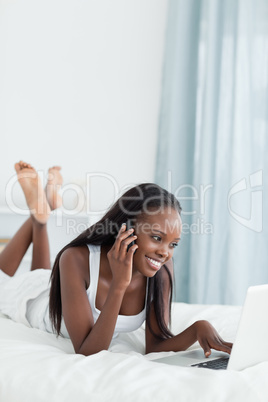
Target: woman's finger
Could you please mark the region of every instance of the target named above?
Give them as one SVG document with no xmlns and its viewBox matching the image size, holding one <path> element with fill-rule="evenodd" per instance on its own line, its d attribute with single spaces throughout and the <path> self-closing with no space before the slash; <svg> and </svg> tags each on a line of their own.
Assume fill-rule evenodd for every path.
<svg viewBox="0 0 268 402">
<path fill-rule="evenodd" d="M 123 224 L 120 229 L 115 241 L 114 246 L 115 251 L 118 253 L 120 249 L 121 243 L 123 240 L 127 238 L 133 233 L 134 229 L 132 228 L 128 230 L 126 230 L 126 224 Z"/>
<path fill-rule="evenodd" d="M 225 352 L 229 354 L 231 353 L 232 345 L 233 344 L 225 342 L 222 340 L 220 341 L 218 341 L 210 345 L 213 349 Z"/>
<path fill-rule="evenodd" d="M 225 342 L 223 342 L 224 344 L 225 345 L 231 349 L 232 349 L 233 345 L 233 343 L 223 341 Z"/>
<path fill-rule="evenodd" d="M 211 352 L 210 346 L 209 345 L 207 341 L 205 340 L 199 340 L 200 346 L 203 348 L 205 356 L 208 357 L 210 356 Z"/>
<path fill-rule="evenodd" d="M 229 354 L 231 353 L 231 347 L 227 346 L 224 344 L 218 346 L 220 347 L 215 349 L 225 352 Z"/>
<path fill-rule="evenodd" d="M 134 244 L 134 245 L 130 247 L 127 253 L 127 254 L 126 258 L 127 262 L 131 262 L 133 258 L 133 256 L 135 252 L 138 248 L 138 245 Z"/>
<path fill-rule="evenodd" d="M 126 238 L 121 241 L 120 250 L 119 252 L 124 254 L 124 256 L 127 251 L 127 247 L 130 246 L 128 245 L 137 239 L 137 236 L 135 235 L 131 236 L 130 236 Z"/>
</svg>

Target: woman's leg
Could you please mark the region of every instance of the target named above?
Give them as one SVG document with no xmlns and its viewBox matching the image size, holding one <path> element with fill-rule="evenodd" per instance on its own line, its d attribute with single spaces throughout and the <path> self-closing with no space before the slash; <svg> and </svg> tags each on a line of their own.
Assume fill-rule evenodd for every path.
<svg viewBox="0 0 268 402">
<path fill-rule="evenodd" d="M 37 268 L 51 269 L 50 257 L 49 244 L 47 232 L 47 228 L 46 224 L 41 224 L 32 216 L 33 230 L 33 235 L 32 239 L 33 245 L 33 249 L 31 270 L 39 269 Z M 48 172 L 48 179 L 47 184 L 45 189 L 45 193 L 47 201 L 51 210 L 54 210 L 58 208 L 62 205 L 62 201 L 61 197 L 58 193 L 61 187 L 62 183 L 62 177 L 60 172 L 61 168 L 59 166 L 55 166 L 50 168 Z"/>
<path fill-rule="evenodd" d="M 0 255 L 0 269 L 8 275 L 13 276 L 20 264 L 28 248 L 32 241 L 32 220 L 30 217 L 21 227 L 13 237 L 8 243 Z"/>
<path fill-rule="evenodd" d="M 31 271 L 39 268 L 47 269 L 51 269 L 49 243 L 47 231 L 47 224 L 41 224 L 32 217 L 32 229 L 33 227 L 32 234 L 33 232 L 32 239 L 33 246 L 32 251 L 32 256 Z"/>
<path fill-rule="evenodd" d="M 13 276 L 17 270 L 21 262 L 31 243 L 33 242 L 31 271 L 37 268 L 51 269 L 50 260 L 49 244 L 46 224 L 41 224 L 36 221 L 31 216 L 20 228 L 6 246 L 0 255 L 0 269 L 8 275 Z"/>
<path fill-rule="evenodd" d="M 50 269 L 50 259 L 49 246 L 46 223 L 49 217 L 50 209 L 57 209 L 61 204 L 61 198 L 58 193 L 62 183 L 62 177 L 60 173 L 60 167 L 54 167 L 49 170 L 48 182 L 46 188 L 46 196 L 40 184 L 40 181 L 37 173 L 30 165 L 23 162 L 18 162 L 15 166 L 18 176 L 19 181 L 23 190 L 27 203 L 31 212 L 31 217 L 26 221 L 7 245 L 0 255 L 0 269 L 8 275 L 13 276 L 17 269 L 31 242 L 33 243 L 33 249 L 31 270 L 39 268 Z"/>
</svg>

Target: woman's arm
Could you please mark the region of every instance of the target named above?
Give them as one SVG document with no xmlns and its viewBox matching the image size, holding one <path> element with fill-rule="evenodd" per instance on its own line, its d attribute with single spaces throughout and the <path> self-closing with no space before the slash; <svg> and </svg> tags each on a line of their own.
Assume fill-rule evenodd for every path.
<svg viewBox="0 0 268 402">
<path fill-rule="evenodd" d="M 166 351 L 184 351 L 197 341 L 204 350 L 205 356 L 208 357 L 211 353 L 211 348 L 229 353 L 231 352 L 232 344 L 224 341 L 222 339 L 212 325 L 207 321 L 201 320 L 203 321 L 197 321 L 178 335 L 168 339 L 161 339 L 153 335 L 147 324 L 146 327 L 146 353 Z M 170 289 L 169 286 L 169 282 L 167 272 L 163 275 L 164 299 L 165 322 L 169 323 L 169 309 L 168 302 Z M 152 330 L 157 334 L 161 335 L 156 319 L 153 301 L 152 303 L 150 317 Z M 171 262 L 167 264 L 172 274 L 173 272 L 173 266 Z"/>
<path fill-rule="evenodd" d="M 86 291 L 85 281 L 80 271 L 81 261 L 75 248 L 66 249 L 60 259 L 61 295 L 62 303 L 62 311 L 66 327 L 71 339 L 76 353 L 83 354 L 87 356 L 98 352 L 102 350 L 107 350 L 110 344 L 112 338 L 122 302 L 126 289 L 130 282 L 132 273 L 132 266 L 133 254 L 138 246 L 134 244 L 127 253 L 127 245 L 133 240 L 133 237 L 128 239 L 129 233 L 124 229 L 120 231 L 115 243 L 107 255 L 109 259 L 113 277 L 106 301 L 103 306 L 100 314 L 95 324 L 94 323 L 92 312 Z"/>
</svg>

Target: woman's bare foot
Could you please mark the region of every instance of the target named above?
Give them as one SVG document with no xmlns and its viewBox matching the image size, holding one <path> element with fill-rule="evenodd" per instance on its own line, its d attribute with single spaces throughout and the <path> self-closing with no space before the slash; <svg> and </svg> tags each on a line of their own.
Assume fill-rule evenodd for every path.
<svg viewBox="0 0 268 402">
<path fill-rule="evenodd" d="M 52 211 L 58 208 L 62 205 L 62 199 L 60 195 L 59 196 L 59 191 L 61 188 L 63 180 L 61 173 L 60 174 L 61 167 L 57 166 L 54 166 L 48 170 L 48 179 L 45 191 L 48 203 Z"/>
<path fill-rule="evenodd" d="M 27 204 L 29 208 L 31 214 L 35 219 L 37 221 L 42 224 L 46 223 L 49 217 L 51 210 L 46 197 L 44 190 L 43 190 L 41 181 L 36 171 L 30 164 L 21 161 L 15 164 L 15 169 L 17 173 L 18 179 L 24 193 Z"/>
</svg>

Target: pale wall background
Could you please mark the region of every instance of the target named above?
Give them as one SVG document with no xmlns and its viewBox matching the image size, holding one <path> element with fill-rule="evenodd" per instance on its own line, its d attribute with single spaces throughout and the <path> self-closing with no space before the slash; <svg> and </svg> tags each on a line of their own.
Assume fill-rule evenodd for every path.
<svg viewBox="0 0 268 402">
<path fill-rule="evenodd" d="M 84 188 L 86 184 L 86 173 L 100 172 L 113 178 L 98 178 L 91 181 L 89 207 L 95 211 L 105 209 L 117 196 L 118 189 L 143 181 L 153 181 L 154 177 L 162 69 L 167 9 L 167 0 L 45 0 L 1 0 L 0 5 L 0 135 L 1 140 L 0 169 L 0 207 L 6 207 L 6 184 L 14 174 L 13 165 L 15 161 L 22 159 L 30 162 L 44 173 L 49 165 L 59 164 L 63 167 L 64 185 L 75 183 Z M 72 209 L 76 204 L 75 191 L 65 188 L 65 209 Z M 18 206 L 25 206 L 19 186 L 12 187 L 12 196 Z"/>
<path fill-rule="evenodd" d="M 0 0 L 0 177 L 0 237 L 10 237 L 25 219 L 26 206 L 21 189 L 14 181 L 14 162 L 22 159 L 31 163 L 38 169 L 45 182 L 47 168 L 52 165 L 61 165 L 64 178 L 63 195 L 65 216 L 52 216 L 49 226 L 52 256 L 68 241 L 84 229 L 83 224 L 91 223 L 113 202 L 124 189 L 140 182 L 154 180 L 158 123 L 167 10 L 167 0 L 30 0 Z M 89 219 L 87 212 L 96 214 Z M 30 256 L 29 252 L 26 261 L 29 266 Z M 74 216 L 76 223 L 75 229 L 72 221 Z M 87 174 L 91 175 L 91 180 L 87 181 Z M 82 203 L 77 203 L 77 194 Z"/>
</svg>

